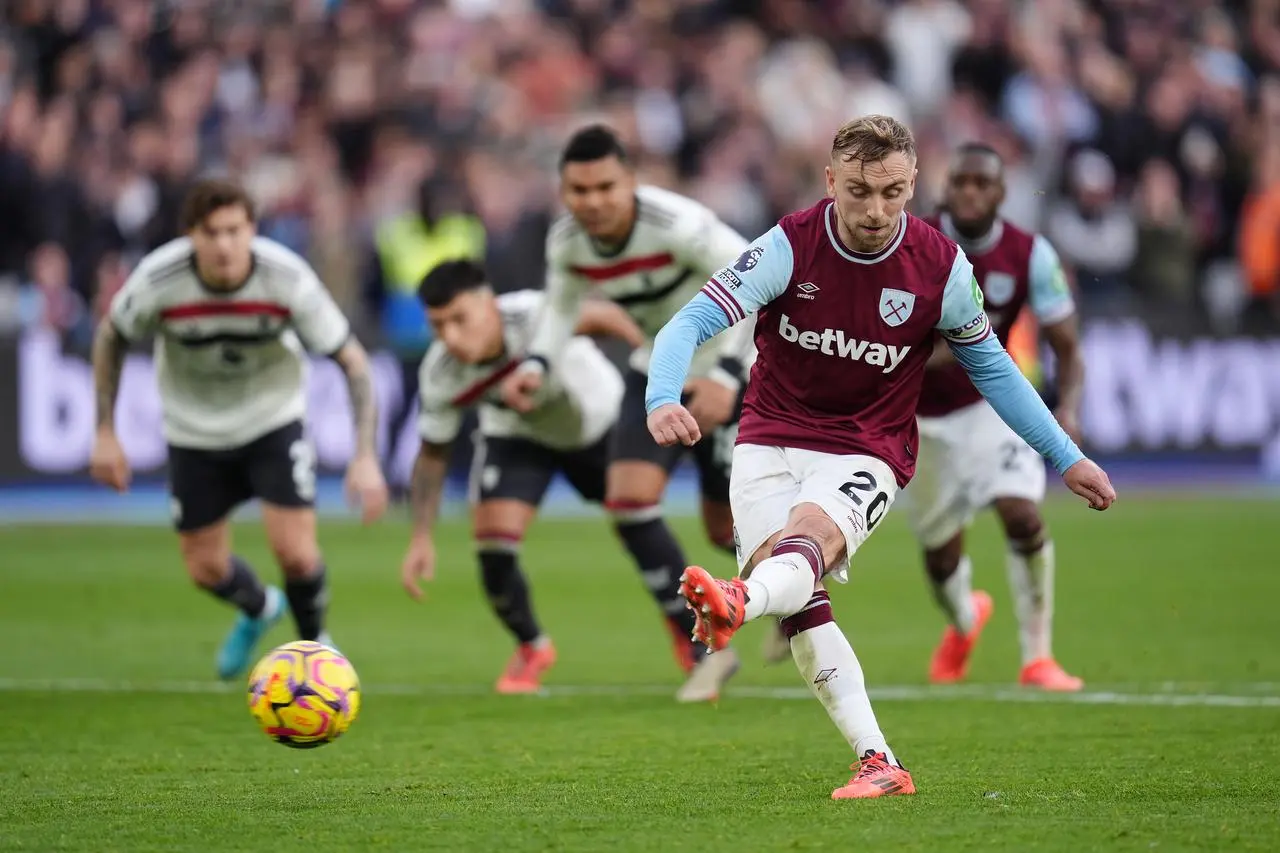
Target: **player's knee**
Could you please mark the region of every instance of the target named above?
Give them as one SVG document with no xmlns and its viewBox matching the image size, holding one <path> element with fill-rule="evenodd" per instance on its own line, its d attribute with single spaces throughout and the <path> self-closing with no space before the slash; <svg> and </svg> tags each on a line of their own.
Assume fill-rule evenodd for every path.
<svg viewBox="0 0 1280 853">
<path fill-rule="evenodd" d="M 1044 523 L 1037 506 L 1029 501 L 1018 501 L 1002 504 L 997 507 L 1006 536 L 1010 542 L 1020 546 L 1037 547 L 1043 540 L 1046 533 Z"/>
<path fill-rule="evenodd" d="M 182 557 L 187 572 L 192 581 L 202 588 L 211 589 L 220 585 L 230 575 L 230 553 L 228 543 L 216 530 L 205 529 L 194 532 L 181 534 L 179 538 Z"/>
<path fill-rule="evenodd" d="M 213 589 L 218 587 L 226 580 L 230 573 L 230 564 L 229 559 L 218 560 L 215 555 L 203 554 L 184 555 L 184 562 L 188 575 L 195 584 L 204 589 Z"/>
<path fill-rule="evenodd" d="M 303 578 L 308 577 L 316 572 L 320 566 L 321 558 L 318 543 L 311 541 L 299 541 L 297 542 L 281 543 L 273 546 L 274 557 L 283 575 L 287 578 Z"/>
<path fill-rule="evenodd" d="M 845 538 L 836 522 L 823 510 L 815 504 L 801 504 L 793 509 L 784 538 L 796 536 L 806 537 L 815 541 L 821 546 L 825 561 L 829 564 L 835 562 L 844 554 L 846 547 Z"/>
<path fill-rule="evenodd" d="M 945 548 L 935 549 L 926 551 L 924 556 L 925 570 L 932 580 L 938 583 L 942 583 L 952 576 L 959 568 L 961 556 L 958 550 Z"/>
<path fill-rule="evenodd" d="M 667 482 L 666 471 L 658 465 L 642 462 L 622 461 L 613 463 L 609 468 L 606 477 L 606 489 L 605 506 L 612 512 L 614 508 L 625 509 L 631 508 L 642 509 L 659 505 Z"/>
</svg>

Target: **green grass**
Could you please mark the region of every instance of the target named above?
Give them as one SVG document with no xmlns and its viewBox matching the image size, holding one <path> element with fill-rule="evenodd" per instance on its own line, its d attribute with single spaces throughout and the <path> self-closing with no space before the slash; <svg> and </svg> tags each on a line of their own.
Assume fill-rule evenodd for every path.
<svg viewBox="0 0 1280 853">
<path fill-rule="evenodd" d="M 504 698 L 487 693 L 511 646 L 482 603 L 465 529 L 454 522 L 442 531 L 440 575 L 424 604 L 409 602 L 397 585 L 405 528 L 396 522 L 369 529 L 330 523 L 321 532 L 333 579 L 332 629 L 367 687 L 362 715 L 345 739 L 323 749 L 300 753 L 272 744 L 254 728 L 239 688 L 205 690 L 231 612 L 193 591 L 181 572 L 172 535 L 163 528 L 0 528 L 0 850 L 554 850 L 611 851 L 920 850 L 1280 850 L 1280 571 L 1280 527 L 1269 503 L 1218 500 L 1123 502 L 1104 516 L 1062 502 L 1049 505 L 1059 553 L 1057 650 L 1063 663 L 1087 678 L 1092 701 L 1015 701 L 1016 643 L 997 532 L 985 518 L 971 538 L 978 582 L 996 596 L 997 611 L 975 656 L 968 692 L 923 689 L 926 662 L 941 628 L 901 519 L 891 516 L 856 560 L 853 582 L 834 591 L 835 612 L 854 642 L 873 688 L 919 686 L 907 699 L 878 699 L 880 722 L 921 789 L 917 797 L 833 804 L 828 793 L 847 779 L 848 750 L 790 666 L 759 666 L 760 626 L 748 627 L 739 644 L 748 662 L 735 684 L 756 689 L 709 707 L 678 707 L 670 697 L 680 681 L 655 609 L 605 526 L 595 519 L 538 523 L 524 549 L 540 615 L 561 651 L 549 696 Z M 678 523 L 692 556 L 727 575 L 728 561 L 704 546 L 694 521 Z M 237 529 L 238 550 L 273 577 L 260 532 L 248 524 Z"/>
</svg>

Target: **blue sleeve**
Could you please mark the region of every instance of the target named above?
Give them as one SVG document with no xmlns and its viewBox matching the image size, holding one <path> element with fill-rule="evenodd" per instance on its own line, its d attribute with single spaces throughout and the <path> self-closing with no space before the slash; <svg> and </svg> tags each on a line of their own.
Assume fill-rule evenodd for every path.
<svg viewBox="0 0 1280 853">
<path fill-rule="evenodd" d="M 650 359 L 645 409 L 650 412 L 659 406 L 680 401 L 689 365 L 698 346 L 723 330 L 751 315 L 783 293 L 791 280 L 794 263 L 794 254 L 788 238 L 779 225 L 775 226 L 752 243 L 734 263 L 721 269 L 710 278 L 699 293 L 667 322 L 655 338 Z"/>
<path fill-rule="evenodd" d="M 1085 456 L 1059 425 L 1038 394 L 1018 368 L 996 336 L 989 335 L 982 341 L 970 344 L 951 343 L 950 348 L 976 386 L 1004 422 L 1051 463 L 1060 475 Z"/>
<path fill-rule="evenodd" d="M 1071 291 L 1057 253 L 1047 239 L 1040 235 L 1035 235 L 1029 265 L 1029 304 L 1040 325 L 1047 326 L 1061 322 L 1076 313 Z"/>
<path fill-rule="evenodd" d="M 950 271 L 944 291 L 940 318 L 936 326 L 941 335 L 951 343 L 965 346 L 979 343 L 991 336 L 992 328 L 985 312 L 982 292 L 974 275 L 973 268 L 962 250 L 958 249 Z"/>
</svg>

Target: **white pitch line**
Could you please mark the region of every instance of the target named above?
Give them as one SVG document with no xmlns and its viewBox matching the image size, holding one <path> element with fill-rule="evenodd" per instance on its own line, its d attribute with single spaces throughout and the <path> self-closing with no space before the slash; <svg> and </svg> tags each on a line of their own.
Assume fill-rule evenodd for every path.
<svg viewBox="0 0 1280 853">
<path fill-rule="evenodd" d="M 1160 706 L 1181 707 L 1280 708 L 1280 695 L 1242 695 L 1202 692 L 1126 692 L 1114 690 L 1073 693 L 1055 693 L 988 685 L 967 685 L 940 687 L 917 685 L 871 687 L 869 693 L 873 700 L 915 702 L 965 701 L 1011 703 Z M 83 678 L 35 679 L 0 678 L 0 693 L 75 692 L 122 694 L 227 694 L 243 692 L 244 686 L 210 681 L 136 681 Z M 674 687 L 666 685 L 553 685 L 543 689 L 541 695 L 552 697 L 594 696 L 605 697 L 667 696 L 674 692 Z M 371 684 L 366 686 L 366 692 L 375 695 L 434 697 L 474 697 L 490 695 L 492 689 L 486 685 Z M 740 686 L 726 690 L 729 697 L 781 701 L 808 700 L 811 695 L 807 689 L 798 687 Z"/>
</svg>

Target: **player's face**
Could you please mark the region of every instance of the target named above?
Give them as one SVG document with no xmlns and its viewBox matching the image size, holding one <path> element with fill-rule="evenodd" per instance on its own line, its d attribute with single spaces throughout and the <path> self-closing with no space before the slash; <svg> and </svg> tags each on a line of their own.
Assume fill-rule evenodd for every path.
<svg viewBox="0 0 1280 853">
<path fill-rule="evenodd" d="M 631 230 L 634 218 L 636 181 L 633 172 L 616 157 L 611 156 L 595 161 L 565 163 L 561 173 L 561 199 L 571 215 L 593 239 L 607 243 L 623 240 Z"/>
<path fill-rule="evenodd" d="M 994 222 L 1005 194 L 1002 172 L 999 160 L 990 154 L 974 152 L 960 155 L 951 165 L 945 196 L 946 208 L 957 229 L 967 237 L 978 238 L 989 232 Z"/>
<path fill-rule="evenodd" d="M 834 200 L 839 220 L 840 237 L 856 252 L 872 253 L 884 248 L 895 235 L 900 216 L 913 194 L 916 174 L 915 160 L 895 151 L 883 160 L 870 162 L 848 161 L 838 158 L 826 170 L 828 196 Z"/>
<path fill-rule="evenodd" d="M 499 315 L 494 295 L 487 287 L 460 293 L 444 306 L 427 309 L 428 318 L 438 339 L 442 342 L 453 357 L 464 364 L 478 364 L 501 356 L 504 345 Z"/>
<path fill-rule="evenodd" d="M 203 281 L 208 285 L 217 288 L 233 289 L 245 281 L 252 270 L 251 242 L 256 234 L 256 228 L 245 207 L 237 205 L 216 209 L 188 233 L 195 248 L 197 268 Z"/>
</svg>

